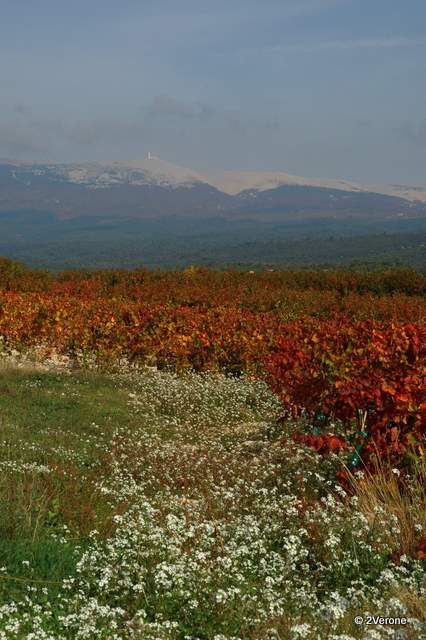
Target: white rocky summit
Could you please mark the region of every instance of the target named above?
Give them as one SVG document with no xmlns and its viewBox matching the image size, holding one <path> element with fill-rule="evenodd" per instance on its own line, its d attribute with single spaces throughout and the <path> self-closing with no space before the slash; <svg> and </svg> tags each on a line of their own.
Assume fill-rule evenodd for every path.
<svg viewBox="0 0 426 640">
<path fill-rule="evenodd" d="M 324 188 L 347 192 L 374 193 L 401 198 L 413 202 L 426 202 L 426 187 L 420 186 L 371 184 L 365 185 L 345 180 L 302 177 L 283 172 L 247 171 L 230 171 L 201 173 L 163 160 L 149 152 L 147 157 L 139 160 L 121 161 L 104 161 L 73 163 L 66 164 L 21 162 L 12 160 L 0 160 L 0 164 L 6 164 L 36 176 L 47 176 L 96 189 L 122 185 L 144 186 L 153 185 L 168 187 L 189 187 L 199 184 L 208 184 L 229 195 L 236 195 L 246 191 L 260 192 L 284 186 L 299 186 Z"/>
<path fill-rule="evenodd" d="M 103 161 L 62 164 L 46 163 L 31 163 L 11 161 L 0 161 L 18 167 L 38 176 L 44 175 L 63 179 L 76 184 L 81 184 L 93 188 L 103 188 L 118 185 L 129 185 L 189 186 L 195 183 L 204 181 L 200 175 L 190 169 L 175 165 L 150 154 L 143 160 L 117 161 Z"/>
</svg>

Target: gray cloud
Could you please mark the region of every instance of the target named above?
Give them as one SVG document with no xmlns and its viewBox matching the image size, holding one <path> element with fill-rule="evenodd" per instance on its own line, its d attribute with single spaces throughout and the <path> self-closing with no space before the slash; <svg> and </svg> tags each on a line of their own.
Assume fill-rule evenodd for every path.
<svg viewBox="0 0 426 640">
<path fill-rule="evenodd" d="M 26 116 L 30 115 L 32 111 L 31 107 L 27 104 L 19 102 L 13 105 L 12 110 L 15 114 L 22 116 Z"/>
<path fill-rule="evenodd" d="M 425 118 L 419 122 L 411 122 L 407 121 L 395 128 L 395 131 L 399 136 L 413 145 L 420 148 L 426 147 L 426 118 Z"/>
<path fill-rule="evenodd" d="M 196 166 L 201 163 L 208 167 L 221 167 L 222 163 L 229 162 L 238 168 L 238 157 L 242 152 L 246 160 L 255 158 L 259 147 L 274 141 L 281 133 L 281 124 L 277 117 L 250 117 L 236 109 L 221 109 L 212 105 L 181 100 L 169 95 L 164 94 L 154 97 L 144 106 L 127 118 L 110 116 L 106 117 L 70 119 L 64 115 L 40 116 L 28 110 L 17 110 L 14 121 L 0 127 L 0 154 L 23 159 L 82 160 L 113 158 L 122 159 L 140 157 L 149 149 L 174 162 Z"/>
<path fill-rule="evenodd" d="M 41 137 L 31 128 L 18 126 L 13 122 L 0 124 L 0 155 L 5 156 L 9 156 L 19 158 L 26 158 L 36 156 L 45 156 L 48 150 Z"/>
<path fill-rule="evenodd" d="M 336 123 L 340 134 L 338 140 L 329 137 L 327 127 L 321 136 L 315 124 L 299 123 L 296 117 L 277 110 L 275 114 L 249 115 L 240 109 L 222 108 L 212 104 L 183 100 L 172 95 L 158 94 L 141 107 L 135 107 L 128 117 L 105 114 L 86 118 L 58 112 L 49 116 L 40 114 L 34 110 L 18 109 L 14 116 L 9 106 L 9 115 L 0 126 L 0 156 L 27 160 L 80 161 L 116 159 L 121 160 L 144 157 L 149 150 L 172 162 L 201 170 L 229 169 L 282 170 L 297 174 L 324 177 L 338 177 L 372 181 L 368 167 L 360 177 L 350 173 L 348 159 L 361 166 L 365 161 L 366 149 L 369 149 L 371 163 L 375 163 L 377 180 L 420 183 L 426 140 L 426 119 L 403 122 L 397 127 L 388 122 L 378 130 L 378 121 L 360 113 L 357 118 Z M 382 150 L 386 144 L 388 164 L 384 166 Z M 345 163 L 340 163 L 339 158 L 345 158 Z"/>
<path fill-rule="evenodd" d="M 272 130 L 278 130 L 281 126 L 276 118 L 251 118 L 234 109 L 220 109 L 211 105 L 196 102 L 192 103 L 179 100 L 169 95 L 163 94 L 164 95 L 155 96 L 149 104 L 141 109 L 144 115 L 146 124 L 151 120 L 173 120 L 192 121 L 195 126 L 204 125 L 209 126 L 220 125 L 227 128 L 230 128 L 241 133 L 246 133 L 249 128 Z"/>
<path fill-rule="evenodd" d="M 324 52 L 335 51 L 379 49 L 393 49 L 426 46 L 426 36 L 416 37 L 396 37 L 378 38 L 367 38 L 339 40 L 315 41 L 312 42 L 282 43 L 272 46 L 258 48 L 242 49 L 239 51 L 239 55 L 269 55 L 271 56 L 285 54 L 319 54 Z"/>
<path fill-rule="evenodd" d="M 369 119 L 365 118 L 357 118 L 354 123 L 357 128 L 360 129 L 368 129 L 372 127 L 373 125 L 373 121 Z"/>
<path fill-rule="evenodd" d="M 198 116 L 198 111 L 195 105 L 185 103 L 168 95 L 160 95 L 154 97 L 149 105 L 143 109 L 143 111 L 147 117 L 156 118 L 168 117 L 193 118 Z"/>
</svg>

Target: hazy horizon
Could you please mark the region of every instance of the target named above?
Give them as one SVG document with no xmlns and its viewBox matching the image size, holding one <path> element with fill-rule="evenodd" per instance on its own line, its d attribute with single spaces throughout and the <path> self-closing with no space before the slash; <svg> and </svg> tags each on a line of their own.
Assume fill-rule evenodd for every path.
<svg viewBox="0 0 426 640">
<path fill-rule="evenodd" d="M 403 3 L 391 0 L 270 0 L 266 3 L 236 0 L 231 4 L 222 0 L 203 6 L 193 0 L 123 1 L 118 5 L 110 0 L 95 0 L 89 5 L 79 0 L 62 6 L 50 0 L 35 3 L 3 0 L 0 53 L 0 157 L 27 161 L 74 162 L 143 159 L 149 150 L 165 160 L 203 173 L 226 170 L 280 171 L 303 176 L 344 179 L 364 183 L 426 185 L 426 85 L 421 81 L 426 69 L 426 6 L 419 0 Z"/>
</svg>

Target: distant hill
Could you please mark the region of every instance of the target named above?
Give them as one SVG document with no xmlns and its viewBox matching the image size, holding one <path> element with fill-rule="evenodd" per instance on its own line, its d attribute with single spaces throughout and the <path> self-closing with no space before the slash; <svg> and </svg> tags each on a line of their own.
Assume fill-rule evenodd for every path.
<svg viewBox="0 0 426 640">
<path fill-rule="evenodd" d="M 65 266 L 136 266 L 140 264 L 171 267 L 194 263 L 216 266 L 233 264 L 250 265 L 274 264 L 347 263 L 363 260 L 420 267 L 426 266 L 426 189 L 400 186 L 365 187 L 344 181 L 303 178 L 282 173 L 227 172 L 221 175 L 209 176 L 151 157 L 142 161 L 59 164 L 25 163 L 9 160 L 0 161 L 0 254 L 25 260 L 31 264 L 61 268 Z M 343 239 L 356 236 L 357 240 L 351 243 Z"/>
<path fill-rule="evenodd" d="M 345 181 L 302 178 L 284 173 L 227 172 L 218 176 L 203 175 L 192 170 L 174 165 L 155 157 L 141 161 L 58 164 L 43 164 L 0 161 L 0 213 L 29 209 L 50 212 L 63 219 L 86 216 L 139 219 L 174 215 L 206 218 L 217 215 L 227 219 L 282 220 L 316 218 L 388 220 L 398 218 L 426 218 L 426 189 L 400 186 L 366 187 Z"/>
</svg>

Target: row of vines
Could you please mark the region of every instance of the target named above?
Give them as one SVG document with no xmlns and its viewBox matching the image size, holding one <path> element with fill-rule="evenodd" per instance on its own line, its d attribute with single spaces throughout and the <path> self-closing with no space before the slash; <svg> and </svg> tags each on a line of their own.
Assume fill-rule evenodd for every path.
<svg viewBox="0 0 426 640">
<path fill-rule="evenodd" d="M 306 415 L 313 423 L 321 415 L 325 425 L 336 419 L 346 427 L 346 439 L 363 438 L 364 451 L 375 449 L 400 460 L 410 448 L 423 456 L 426 425 L 426 277 L 410 272 L 366 274 L 330 272 L 275 273 L 217 272 L 194 268 L 178 273 L 135 271 L 51 274 L 28 270 L 5 259 L 0 264 L 0 336 L 5 350 L 41 347 L 74 357 L 95 356 L 102 362 L 115 362 L 120 358 L 179 369 L 218 370 L 236 374 L 247 372 L 265 377 L 280 397 L 286 410 L 295 416 Z M 322 447 L 323 440 L 307 442 Z M 336 438 L 333 446 L 341 446 Z"/>
</svg>

